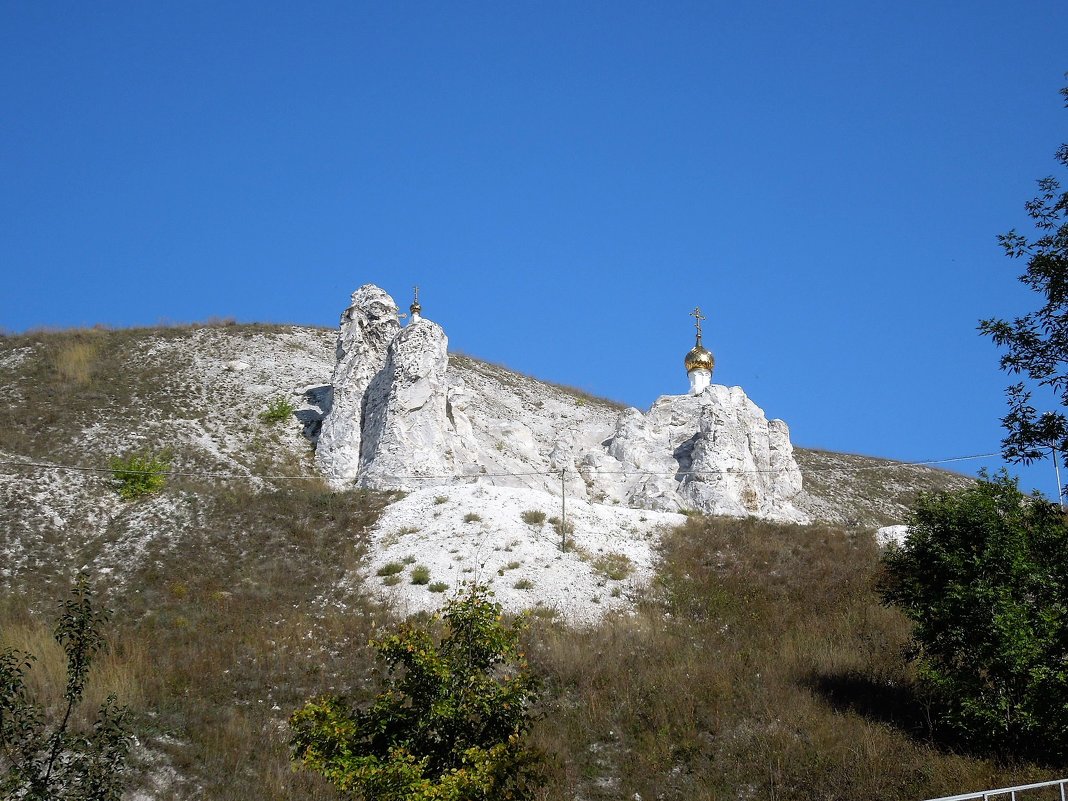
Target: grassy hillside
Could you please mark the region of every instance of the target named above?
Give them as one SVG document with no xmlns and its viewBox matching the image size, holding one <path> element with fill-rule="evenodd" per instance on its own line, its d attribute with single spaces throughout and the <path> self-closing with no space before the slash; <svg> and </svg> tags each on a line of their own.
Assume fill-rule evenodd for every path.
<svg viewBox="0 0 1068 801">
<path fill-rule="evenodd" d="M 880 606 L 872 590 L 878 557 L 869 537 L 823 526 L 789 527 L 751 521 L 693 518 L 664 543 L 662 576 L 640 602 L 638 614 L 610 619 L 589 630 L 576 630 L 546 618 L 533 618 L 527 644 L 534 667 L 548 682 L 542 717 L 534 731 L 537 742 L 555 756 L 545 799 L 665 798 L 670 799 L 794 798 L 798 799 L 920 798 L 1053 775 L 1041 766 L 1000 766 L 989 760 L 961 755 L 929 739 L 900 657 L 907 625 L 896 612 Z M 369 636 L 396 621 L 355 586 L 340 594 L 332 590 L 346 569 L 361 558 L 364 533 L 387 498 L 376 494 L 293 489 L 261 494 L 226 492 L 207 499 L 202 487 L 166 490 L 202 499 L 200 512 L 177 541 L 157 548 L 126 586 L 105 586 L 108 603 L 116 609 L 112 653 L 90 695 L 97 700 L 113 689 L 133 706 L 139 742 L 137 782 L 158 799 L 329 799 L 337 796 L 313 776 L 291 773 L 287 759 L 285 718 L 304 699 L 320 692 L 368 693 L 373 685 Z M 63 589 L 44 579 L 4 598 L 0 626 L 5 642 L 43 652 L 49 620 L 27 608 L 46 610 Z M 51 693 L 58 694 L 59 653 L 45 649 L 39 670 L 52 678 Z"/>
<path fill-rule="evenodd" d="M 971 484 L 975 479 L 953 472 L 860 455 L 797 447 L 794 452 L 804 480 L 805 496 L 799 505 L 814 519 L 830 522 L 852 528 L 906 523 L 907 512 L 920 492 L 937 492 L 958 489 Z"/>
<path fill-rule="evenodd" d="M 367 694 L 375 677 L 368 638 L 397 619 L 348 576 L 364 560 L 368 532 L 390 496 L 367 492 L 330 493 L 318 481 L 269 478 L 311 474 L 310 451 L 297 422 L 272 427 L 257 419 L 259 408 L 283 389 L 321 380 L 332 359 L 332 332 L 279 326 L 236 326 L 213 328 L 59 332 L 0 338 L 0 461 L 46 460 L 93 466 L 126 450 L 165 447 L 175 468 L 195 475 L 171 477 L 160 495 L 124 503 L 104 473 L 0 467 L 0 641 L 38 653 L 37 689 L 58 698 L 63 664 L 49 634 L 55 605 L 79 570 L 87 567 L 114 612 L 113 645 L 89 694 L 95 701 L 114 691 L 131 706 L 138 739 L 135 783 L 144 799 L 332 799 L 338 796 L 315 777 L 290 771 L 286 744 L 288 715 L 307 698 L 322 691 Z M 695 517 L 663 542 L 661 576 L 637 601 L 637 611 L 579 631 L 548 617 L 533 617 L 526 645 L 547 690 L 535 738 L 554 757 L 545 799 L 790 799 L 923 798 L 1050 776 L 1040 765 L 1006 766 L 930 741 L 899 654 L 906 638 L 906 621 L 879 603 L 872 589 L 878 566 L 870 525 L 898 521 L 916 491 L 961 484 L 961 476 L 857 456 L 798 450 L 812 504 L 838 524 L 801 527 Z M 221 371 L 218 362 L 252 350 L 262 355 L 265 367 L 255 380 Z M 508 372 L 485 366 L 487 377 Z"/>
</svg>

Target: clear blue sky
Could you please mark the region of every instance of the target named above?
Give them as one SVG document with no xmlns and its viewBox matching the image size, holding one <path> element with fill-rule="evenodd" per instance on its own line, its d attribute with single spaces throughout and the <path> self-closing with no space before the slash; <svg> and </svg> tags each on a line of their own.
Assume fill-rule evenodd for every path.
<svg viewBox="0 0 1068 801">
<path fill-rule="evenodd" d="M 128 325 L 218 317 L 334 326 L 353 288 L 377 282 L 407 306 L 411 284 L 421 285 L 425 315 L 445 325 L 452 348 L 646 408 L 659 394 L 685 391 L 682 356 L 693 343 L 689 310 L 698 303 L 708 315 L 705 341 L 717 356 L 716 382 L 741 385 L 765 411 L 790 423 L 795 443 L 911 460 L 997 451 L 1005 383 L 994 347 L 974 331 L 979 317 L 1025 312 L 1034 299 L 1014 278 L 1024 267 L 1001 256 L 995 235 L 1028 222 L 1023 208 L 1039 177 L 1055 172 L 1054 151 L 1068 136 L 1068 114 L 1058 94 L 1068 67 L 1068 2 L 691 3 L 607 2 L 430 3 L 4 2 L 0 5 L 0 327 Z M 1050 463 L 1021 472 L 1026 486 L 1053 487 Z"/>
</svg>

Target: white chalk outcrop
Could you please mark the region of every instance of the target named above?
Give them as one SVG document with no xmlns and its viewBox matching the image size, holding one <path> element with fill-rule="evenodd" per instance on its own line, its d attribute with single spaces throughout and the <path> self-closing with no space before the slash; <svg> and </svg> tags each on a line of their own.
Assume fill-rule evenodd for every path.
<svg viewBox="0 0 1068 801">
<path fill-rule="evenodd" d="M 336 363 L 332 376 L 332 397 L 325 401 L 326 408 L 316 447 L 316 463 L 319 470 L 336 486 L 352 481 L 358 476 L 360 465 L 364 396 L 371 382 L 384 366 L 388 347 L 400 329 L 396 303 L 385 291 L 368 283 L 352 294 L 350 306 L 342 313 L 336 347 Z"/>
<path fill-rule="evenodd" d="M 419 317 L 399 332 L 389 344 L 384 366 L 375 376 L 365 392 L 358 482 L 362 486 L 379 489 L 390 488 L 414 489 L 447 481 L 453 474 L 452 439 L 446 407 L 447 338 L 440 325 Z"/>
<path fill-rule="evenodd" d="M 618 463 L 626 505 L 668 511 L 689 508 L 716 515 L 751 516 L 790 522 L 807 522 L 807 518 L 791 501 L 802 489 L 802 475 L 794 458 L 787 425 L 781 420 L 768 421 L 763 413 L 740 388 L 711 385 L 695 395 L 661 396 L 645 415 L 632 408 L 622 415 L 606 452 Z M 611 467 L 611 463 L 596 457 L 588 461 L 591 477 Z"/>
<path fill-rule="evenodd" d="M 876 544 L 881 548 L 885 548 L 892 545 L 899 547 L 903 546 L 908 536 L 909 526 L 905 524 L 895 524 L 878 528 L 875 533 Z"/>
<path fill-rule="evenodd" d="M 382 290 L 370 285 L 359 288 L 342 318 L 331 406 L 323 421 L 316 463 L 335 487 L 355 483 L 366 487 L 413 489 L 474 481 L 558 493 L 563 478 L 569 498 L 669 512 L 692 509 L 715 515 L 751 516 L 801 523 L 808 519 L 792 500 L 801 492 L 801 472 L 794 459 L 787 426 L 781 420 L 769 420 L 740 388 L 710 385 L 693 394 L 662 396 L 645 415 L 636 409 L 619 410 L 583 402 L 561 405 L 557 394 L 529 398 L 526 387 L 505 394 L 475 368 L 449 369 L 446 335 L 439 325 L 416 315 L 405 329 L 399 326 L 396 303 Z"/>
<path fill-rule="evenodd" d="M 423 567 L 432 583 L 443 583 L 450 593 L 473 581 L 489 584 L 504 609 L 515 614 L 532 607 L 576 623 L 592 623 L 607 613 L 629 610 L 655 572 L 661 533 L 685 522 L 683 515 L 614 507 L 570 500 L 567 507 L 568 547 L 562 550 L 559 531 L 549 522 L 528 516 L 538 511 L 545 518 L 561 514 L 559 498 L 540 491 L 480 484 L 418 490 L 386 508 L 371 534 L 371 546 L 362 574 L 363 584 L 403 613 L 437 610 L 446 595 L 412 582 L 412 570 Z M 388 565 L 405 565 L 399 582 L 387 585 L 377 573 Z"/>
</svg>

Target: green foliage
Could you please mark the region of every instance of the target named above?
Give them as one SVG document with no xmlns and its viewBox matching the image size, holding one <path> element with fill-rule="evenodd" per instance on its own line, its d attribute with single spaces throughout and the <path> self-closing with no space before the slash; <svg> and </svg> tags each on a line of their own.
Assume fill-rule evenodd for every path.
<svg viewBox="0 0 1068 801">
<path fill-rule="evenodd" d="M 161 490 L 165 483 L 165 473 L 169 468 L 169 461 L 166 455 L 158 455 L 143 453 L 136 453 L 123 457 L 113 457 L 109 464 L 118 493 L 126 500 L 134 500 Z"/>
<path fill-rule="evenodd" d="M 404 570 L 404 565 L 402 562 L 392 561 L 377 570 L 376 575 L 383 577 L 398 574 Z"/>
<path fill-rule="evenodd" d="M 464 515 L 463 522 L 467 523 L 480 522 L 482 519 L 480 515 L 474 512 L 469 512 Z"/>
<path fill-rule="evenodd" d="M 398 633 L 378 639 L 373 645 L 387 668 L 384 690 L 368 704 L 355 708 L 346 697 L 328 696 L 312 700 L 292 716 L 294 760 L 306 768 L 320 773 L 343 792 L 378 801 L 505 801 L 531 798 L 542 781 L 541 755 L 524 744 L 539 688 L 519 647 L 520 621 L 509 626 L 502 623 L 500 606 L 490 600 L 488 588 L 478 585 L 448 602 L 442 613 L 433 617 L 430 625 L 404 624 Z"/>
<path fill-rule="evenodd" d="M 0 790 L 5 798 L 31 799 L 35 801 L 118 801 L 122 795 L 130 736 L 126 726 L 126 708 L 118 706 L 115 696 L 110 696 L 99 710 L 91 732 L 74 731 L 72 715 L 81 701 L 94 658 L 107 650 L 101 631 L 108 619 L 108 612 L 95 608 L 87 581 L 83 576 L 72 591 L 71 598 L 63 602 L 55 634 L 67 657 L 64 712 L 58 722 L 48 723 L 47 707 L 31 697 L 26 685 L 27 676 L 35 660 L 32 655 L 9 648 L 0 653 Z"/>
<path fill-rule="evenodd" d="M 429 583 L 430 575 L 430 571 L 428 567 L 423 565 L 418 565 L 412 569 L 411 576 L 411 583 L 415 585 L 425 585 Z"/>
<path fill-rule="evenodd" d="M 266 409 L 260 415 L 260 420 L 264 423 L 270 425 L 289 420 L 294 413 L 296 408 L 287 397 L 277 397 L 268 402 Z"/>
<path fill-rule="evenodd" d="M 1052 391 L 1061 408 L 1068 407 L 1068 307 L 1068 194 L 1056 178 L 1049 176 L 1038 181 L 1040 194 L 1025 205 L 1037 232 L 1032 239 L 1013 230 L 998 239 L 1010 258 L 1027 258 L 1027 269 L 1018 279 L 1045 299 L 1041 308 L 1011 321 L 995 318 L 982 320 L 978 329 L 997 345 L 1008 349 L 1000 361 L 1001 368 L 1010 374 L 1027 376 L 1031 387 L 1039 386 Z M 1007 388 L 1009 411 L 1002 421 L 1008 432 L 1003 442 L 1003 454 L 1010 460 L 1028 462 L 1045 457 L 1054 447 L 1068 460 L 1068 418 L 1062 410 L 1039 412 L 1031 402 L 1031 388 L 1022 381 Z M 1058 148 L 1055 157 L 1060 166 L 1068 168 L 1068 142 Z M 1068 86 L 1061 90 L 1068 107 Z"/>
<path fill-rule="evenodd" d="M 439 593 L 443 593 L 448 587 L 448 583 L 441 581 L 437 581 L 429 584 L 428 588 L 430 592 Z"/>
<path fill-rule="evenodd" d="M 914 623 L 912 656 L 917 660 L 922 687 L 931 695 L 937 720 L 964 744 L 1005 753 L 1063 759 L 1068 756 L 1068 520 L 1058 506 L 1021 493 L 1004 471 L 962 491 L 920 496 L 904 547 L 888 549 L 884 557 L 885 575 L 880 586 L 884 600 L 899 606 Z"/>
</svg>

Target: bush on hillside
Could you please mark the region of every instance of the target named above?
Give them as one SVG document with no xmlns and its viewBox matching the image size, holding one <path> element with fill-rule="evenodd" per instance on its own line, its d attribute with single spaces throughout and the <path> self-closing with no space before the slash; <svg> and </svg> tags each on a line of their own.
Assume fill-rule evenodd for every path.
<svg viewBox="0 0 1068 801">
<path fill-rule="evenodd" d="M 503 624 L 500 606 L 490 600 L 488 588 L 476 586 L 448 602 L 442 613 L 431 618 L 430 625 L 404 624 L 399 632 L 373 643 L 387 669 L 384 690 L 367 705 L 355 708 L 346 698 L 331 695 L 311 701 L 292 716 L 294 760 L 306 768 L 321 773 L 341 791 L 380 801 L 456 801 L 529 799 L 543 782 L 541 754 L 525 744 L 540 683 L 531 675 L 519 646 L 520 623 Z"/>
<path fill-rule="evenodd" d="M 61 718 L 49 723 L 50 711 L 46 704 L 31 697 L 25 680 L 35 660 L 33 655 L 10 648 L 0 651 L 0 790 L 3 798 L 93 801 L 118 801 L 122 795 L 130 736 L 126 726 L 126 709 L 119 706 L 112 694 L 100 708 L 90 732 L 74 731 L 72 714 L 81 702 L 93 661 L 97 655 L 106 652 L 106 643 L 100 630 L 110 617 L 108 611 L 96 609 L 87 580 L 82 578 L 73 589 L 71 598 L 63 602 L 55 634 L 67 657 L 66 681 Z"/>
<path fill-rule="evenodd" d="M 165 483 L 165 474 L 169 468 L 169 461 L 165 455 L 142 454 L 136 453 L 123 457 L 113 457 L 109 463 L 117 491 L 124 500 L 133 500 L 161 490 Z"/>
<path fill-rule="evenodd" d="M 901 608 L 914 624 L 912 657 L 918 664 L 921 686 L 931 695 L 938 722 L 964 744 L 1000 752 L 1064 760 L 1068 755 L 1068 519 L 1058 505 L 1020 493 L 1016 481 L 1003 472 L 962 491 L 920 496 L 912 518 L 907 539 L 901 548 L 890 548 L 884 557 L 885 573 L 881 589 L 884 600 Z"/>
</svg>

